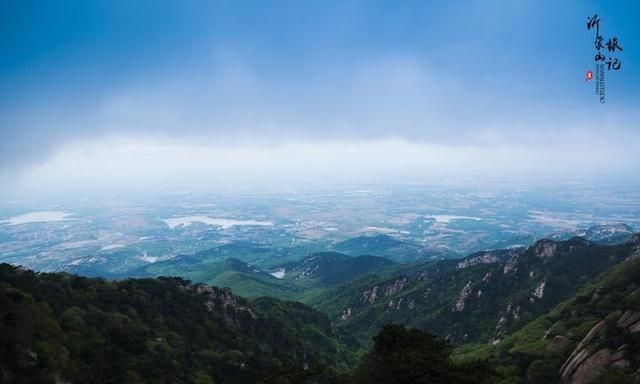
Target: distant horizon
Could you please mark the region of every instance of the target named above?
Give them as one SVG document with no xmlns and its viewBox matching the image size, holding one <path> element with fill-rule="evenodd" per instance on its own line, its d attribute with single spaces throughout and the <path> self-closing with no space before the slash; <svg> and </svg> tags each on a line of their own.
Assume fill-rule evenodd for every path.
<svg viewBox="0 0 640 384">
<path fill-rule="evenodd" d="M 531 172 L 526 174 L 499 175 L 463 174 L 433 175 L 428 177 L 416 178 L 392 178 L 351 181 L 345 180 L 270 180 L 247 180 L 243 182 L 224 180 L 208 183 L 202 181 L 176 187 L 171 179 L 167 183 L 133 184 L 126 183 L 81 185 L 70 184 L 65 186 L 40 183 L 7 185 L 0 190 L 0 199 L 7 201 L 41 200 L 53 203 L 60 201 L 70 201 L 76 198 L 109 198 L 117 196 L 126 200 L 148 197 L 154 198 L 173 195 L 190 194 L 245 196 L 293 195 L 297 194 L 342 192 L 366 189 L 379 189 L 400 190 L 408 188 L 447 189 L 490 190 L 503 192 L 525 188 L 555 190 L 560 193 L 566 186 L 611 189 L 633 189 L 640 185 L 640 174 L 632 172 L 614 172 L 596 175 L 591 174 L 553 175 L 543 172 L 536 174 Z"/>
</svg>

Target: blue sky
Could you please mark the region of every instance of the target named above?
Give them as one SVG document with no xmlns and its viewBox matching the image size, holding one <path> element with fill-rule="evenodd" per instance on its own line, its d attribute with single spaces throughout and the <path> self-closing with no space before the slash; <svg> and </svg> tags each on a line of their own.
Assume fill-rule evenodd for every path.
<svg viewBox="0 0 640 384">
<path fill-rule="evenodd" d="M 68 163 L 81 162 L 89 164 L 83 174 L 110 172 L 117 180 L 118 174 L 104 161 L 115 153 L 183 158 L 188 168 L 190 145 L 207 146 L 200 161 L 219 161 L 223 151 L 227 159 L 236 157 L 247 177 L 264 172 L 252 162 L 269 163 L 280 173 L 306 173 L 286 166 L 299 161 L 316 162 L 319 173 L 335 174 L 318 159 L 287 159 L 287 145 L 309 146 L 321 159 L 339 148 L 350 153 L 340 160 L 353 165 L 350 172 L 361 172 L 369 163 L 353 159 L 388 149 L 387 160 L 376 165 L 391 175 L 411 163 L 411 158 L 395 160 L 399 152 L 416 154 L 415 174 L 432 165 L 453 172 L 472 168 L 476 173 L 527 170 L 568 172 L 589 168 L 603 173 L 613 168 L 634 172 L 638 159 L 630 144 L 639 138 L 637 105 L 640 100 L 639 3 L 632 1 L 215 1 L 0 1 L 0 170 L 5 180 L 25 179 L 30 172 L 69 173 Z M 591 84 L 584 81 L 585 70 L 593 68 L 593 37 L 584 24 L 592 13 L 600 14 L 603 36 L 618 36 L 625 51 L 619 54 L 623 68 L 607 77 L 607 103 L 600 105 Z M 83 150 L 97 146 L 101 155 L 91 159 Z M 478 163 L 476 156 L 487 158 L 489 153 L 496 158 Z M 139 174 L 133 173 L 118 179 L 123 182 Z M 150 168 L 140 168 L 137 173 L 149 173 Z M 226 175 L 223 169 L 206 170 Z"/>
</svg>

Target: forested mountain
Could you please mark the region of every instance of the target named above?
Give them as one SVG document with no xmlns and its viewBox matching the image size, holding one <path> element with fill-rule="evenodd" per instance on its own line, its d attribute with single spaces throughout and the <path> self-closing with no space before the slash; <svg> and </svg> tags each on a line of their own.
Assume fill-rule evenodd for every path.
<svg viewBox="0 0 640 384">
<path fill-rule="evenodd" d="M 5 383 L 175 383 L 492 383 L 629 383 L 640 378 L 640 234 L 619 245 L 602 245 L 578 237 L 563 241 L 541 240 L 529 247 L 479 252 L 459 260 L 445 260 L 413 265 L 399 265 L 382 258 L 369 256 L 354 257 L 330 252 L 313 254 L 299 262 L 287 264 L 288 271 L 282 279 L 231 258 L 206 272 L 231 280 L 253 275 L 259 284 L 246 286 L 249 291 L 269 280 L 281 287 L 297 287 L 314 309 L 300 303 L 265 297 L 246 300 L 227 289 L 165 277 L 109 281 L 66 274 L 40 274 L 5 264 L 0 265 L 0 370 Z"/>
<path fill-rule="evenodd" d="M 231 287 L 235 292 L 243 296 L 252 298 L 264 296 L 268 296 L 286 299 L 293 299 L 299 297 L 302 293 L 302 289 L 295 285 L 277 278 L 267 272 L 252 266 L 247 263 L 234 258 L 211 261 L 205 261 L 199 256 L 188 256 L 184 255 L 166 261 L 154 263 L 141 269 L 133 274 L 141 277 L 152 276 L 158 276 L 177 275 L 198 283 L 205 283 L 210 285 Z"/>
<path fill-rule="evenodd" d="M 495 343 L 538 316 L 546 313 L 578 291 L 580 287 L 606 270 L 636 253 L 640 242 L 640 237 L 636 236 L 633 240 L 617 246 L 604 246 L 579 238 L 563 241 L 541 240 L 528 248 L 481 252 L 458 261 L 447 260 L 401 268 L 376 275 L 369 275 L 315 297 L 310 303 L 330 316 L 341 331 L 355 336 L 364 345 L 386 323 L 401 323 L 427 330 L 458 344 L 472 342 Z"/>
<path fill-rule="evenodd" d="M 284 266 L 286 273 L 285 278 L 307 286 L 333 286 L 350 281 L 366 274 L 384 270 L 395 265 L 395 263 L 382 257 L 366 255 L 360 256 L 350 256 L 336 252 L 317 252 L 309 255 L 299 262 L 289 264 Z"/>
<path fill-rule="evenodd" d="M 389 258 L 395 261 L 405 262 L 415 260 L 416 256 L 419 252 L 420 246 L 411 242 L 400 240 L 392 236 L 384 234 L 379 234 L 375 235 L 365 235 L 352 238 L 334 244 L 332 248 L 336 251 L 354 256 L 367 254 L 381 256 Z"/>
<path fill-rule="evenodd" d="M 296 299 L 303 300 L 306 291 L 334 286 L 351 281 L 366 274 L 388 269 L 396 265 L 393 261 L 381 257 L 365 255 L 352 257 L 348 255 L 335 252 L 318 252 L 310 254 L 299 261 L 284 264 L 277 267 L 274 272 L 265 271 L 240 260 L 232 258 L 212 261 L 206 261 L 199 255 L 185 255 L 176 257 L 169 260 L 155 263 L 140 269 L 132 274 L 136 276 L 154 276 L 177 275 L 193 281 L 211 285 L 231 287 L 239 295 L 253 298 L 263 296 L 268 296 L 286 299 Z"/>
<path fill-rule="evenodd" d="M 326 316 L 302 304 L 266 298 L 250 301 L 234 295 L 230 290 L 191 284 L 179 278 L 135 279 L 111 282 L 63 274 L 40 274 L 3 264 L 0 268 L 0 361 L 2 382 L 13 383 L 253 383 L 263 382 L 294 383 L 311 374 L 321 377 L 344 371 L 354 363 L 354 356 L 335 335 Z"/>
<path fill-rule="evenodd" d="M 459 348 L 457 361 L 484 361 L 497 368 L 504 383 L 518 383 L 524 381 L 534 384 L 561 382 L 570 383 L 640 383 L 640 252 L 636 251 L 630 257 L 606 272 L 603 276 L 584 286 L 571 298 L 563 302 L 548 313 L 533 320 L 495 345 L 478 345 Z"/>
</svg>

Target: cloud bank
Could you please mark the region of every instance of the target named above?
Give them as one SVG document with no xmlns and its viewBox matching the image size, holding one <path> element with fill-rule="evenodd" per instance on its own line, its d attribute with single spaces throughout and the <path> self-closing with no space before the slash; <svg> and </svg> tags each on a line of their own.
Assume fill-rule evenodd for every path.
<svg viewBox="0 0 640 384">
<path fill-rule="evenodd" d="M 236 11 L 215 10 L 221 14 L 213 28 L 188 11 L 180 20 L 166 19 L 172 10 L 160 6 L 164 16 L 150 23 L 146 12 L 140 11 L 140 25 L 151 25 L 138 45 L 127 46 L 127 36 L 88 38 L 100 51 L 86 43 L 54 60 L 56 54 L 29 69 L 4 72 L 13 88 L 0 91 L 0 178 L 4 184 L 29 185 L 62 183 L 79 185 L 104 182 L 125 184 L 137 181 L 156 184 L 171 177 L 178 184 L 199 181 L 202 175 L 231 182 L 264 179 L 378 180 L 395 177 L 417 178 L 449 173 L 506 174 L 532 172 L 553 174 L 635 172 L 640 155 L 634 145 L 639 139 L 636 89 L 619 83 L 620 79 L 635 81 L 638 74 L 630 71 L 610 86 L 626 98 L 615 99 L 605 108 L 597 105 L 590 86 L 582 81 L 583 52 L 589 52 L 589 39 L 582 39 L 582 9 L 559 6 L 543 19 L 539 8 L 528 2 L 504 8 L 499 4 L 459 4 L 424 10 L 419 3 L 395 9 L 379 9 L 354 2 L 334 4 L 321 9 L 272 9 L 273 20 L 242 24 Z M 136 25 L 126 11 L 116 10 L 121 29 L 131 32 Z M 545 23 L 561 31 L 531 32 L 533 22 Z M 307 19 L 307 24 L 284 23 L 292 13 Z M 176 36 L 162 29 L 159 20 L 172 24 Z M 158 45 L 158 52 L 151 54 L 140 47 Z M 554 55 L 537 55 L 541 47 Z M 81 36 L 80 31 L 70 30 L 68 36 Z M 104 25 L 109 32 L 119 25 Z"/>
</svg>

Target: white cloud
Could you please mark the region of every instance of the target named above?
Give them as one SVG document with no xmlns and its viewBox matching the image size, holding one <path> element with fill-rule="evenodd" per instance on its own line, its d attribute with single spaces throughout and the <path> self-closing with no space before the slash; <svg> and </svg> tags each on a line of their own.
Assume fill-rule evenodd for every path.
<svg viewBox="0 0 640 384">
<path fill-rule="evenodd" d="M 598 113 L 595 120 L 580 115 L 581 110 L 521 95 L 503 84 L 501 89 L 485 89 L 492 79 L 483 79 L 467 85 L 445 70 L 435 70 L 427 63 L 408 56 L 388 56 L 336 71 L 313 71 L 308 79 L 282 79 L 266 75 L 235 56 L 201 72 L 183 71 L 146 77 L 113 88 L 78 106 L 66 100 L 62 108 L 42 109 L 35 115 L 26 114 L 33 130 L 12 128 L 1 131 L 3 147 L 21 163 L 29 163 L 29 153 L 43 154 L 34 167 L 23 168 L 21 180 L 4 183 L 44 189 L 55 186 L 179 186 L 185 184 L 205 186 L 243 182 L 378 181 L 385 179 L 421 179 L 447 174 L 576 173 L 599 173 L 632 170 L 640 156 L 631 144 L 640 138 L 629 122 L 634 117 L 629 114 L 611 119 L 611 114 Z"/>
<path fill-rule="evenodd" d="M 574 146 L 567 146 L 563 143 L 552 143 L 539 147 L 521 147 L 510 145 L 452 145 L 411 142 L 405 139 L 393 138 L 370 140 L 294 140 L 273 144 L 229 144 L 225 145 L 180 143 L 173 140 L 147 137 L 129 138 L 121 137 L 98 141 L 80 142 L 67 146 L 43 164 L 25 172 L 15 187 L 31 190 L 86 189 L 94 188 L 133 189 L 171 188 L 176 189 L 231 187 L 246 184 L 342 183 L 402 181 L 437 182 L 440 178 L 473 175 L 499 176 L 514 175 L 533 177 L 543 169 L 546 175 L 565 172 L 604 173 L 614 167 L 623 167 L 627 160 L 608 151 L 597 152 L 587 151 L 578 143 Z"/>
</svg>

